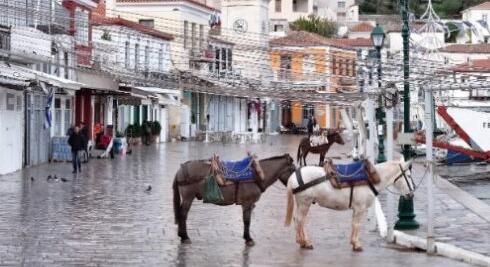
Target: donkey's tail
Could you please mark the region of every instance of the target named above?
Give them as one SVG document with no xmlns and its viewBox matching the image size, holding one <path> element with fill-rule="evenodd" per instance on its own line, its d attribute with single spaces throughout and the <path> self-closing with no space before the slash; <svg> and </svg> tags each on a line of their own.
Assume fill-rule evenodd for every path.
<svg viewBox="0 0 490 267">
<path fill-rule="evenodd" d="M 285 227 L 290 226 L 292 220 L 294 208 L 294 198 L 292 190 L 292 186 L 291 183 L 288 183 L 287 190 L 287 209 L 285 221 Z"/>
<path fill-rule="evenodd" d="M 172 189 L 173 187 L 173 206 L 174 210 L 175 224 L 178 224 L 180 215 L 180 213 L 181 199 L 177 181 L 177 177 L 174 178 Z"/>
</svg>

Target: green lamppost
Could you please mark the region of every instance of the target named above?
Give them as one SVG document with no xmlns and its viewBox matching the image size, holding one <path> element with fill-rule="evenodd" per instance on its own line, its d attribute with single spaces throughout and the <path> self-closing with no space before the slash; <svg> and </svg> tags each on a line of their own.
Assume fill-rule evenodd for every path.
<svg viewBox="0 0 490 267">
<path fill-rule="evenodd" d="M 385 122 L 384 124 L 385 113 L 383 107 L 383 97 L 381 94 L 379 97 L 379 102 L 378 107 L 376 111 L 376 115 L 380 129 L 378 133 L 378 142 L 379 140 L 377 163 L 386 162 L 384 143 L 384 134 Z M 378 89 L 381 91 L 382 84 L 381 77 L 382 74 L 381 50 L 383 46 L 385 38 L 385 34 L 383 29 L 378 25 L 376 25 L 371 34 L 371 38 L 377 52 L 378 66 Z"/>
<path fill-rule="evenodd" d="M 404 90 L 403 94 L 404 104 L 404 132 L 408 133 L 412 132 L 410 124 L 410 85 L 408 80 L 410 75 L 409 56 L 409 39 L 410 35 L 408 11 L 409 5 L 409 0 L 401 0 L 401 7 L 403 23 L 402 33 L 403 43 L 403 50 L 404 82 Z M 414 206 L 412 198 L 406 198 L 401 196 L 399 201 L 398 210 L 399 214 L 398 215 L 399 219 L 393 228 L 400 230 L 418 229 L 419 225 L 415 220 Z M 410 145 L 403 145 L 403 153 L 405 160 L 409 160 L 412 156 L 411 147 Z"/>
</svg>

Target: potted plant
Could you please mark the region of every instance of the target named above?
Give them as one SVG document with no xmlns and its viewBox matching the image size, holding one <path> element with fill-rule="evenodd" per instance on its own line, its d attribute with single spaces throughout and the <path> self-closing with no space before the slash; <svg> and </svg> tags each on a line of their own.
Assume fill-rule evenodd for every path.
<svg viewBox="0 0 490 267">
<path fill-rule="evenodd" d="M 162 129 L 161 124 L 157 121 L 153 121 L 152 126 L 152 134 L 154 141 L 158 140 Z"/>
<path fill-rule="evenodd" d="M 139 145 L 142 143 L 141 138 L 141 126 L 138 124 L 130 124 L 126 129 L 126 135 L 133 145 Z M 129 140 L 128 141 L 129 143 Z"/>
</svg>

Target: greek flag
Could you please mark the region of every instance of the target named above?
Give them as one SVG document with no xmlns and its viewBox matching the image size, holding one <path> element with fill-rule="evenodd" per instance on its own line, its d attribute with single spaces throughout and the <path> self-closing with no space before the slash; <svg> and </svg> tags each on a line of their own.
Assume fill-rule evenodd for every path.
<svg viewBox="0 0 490 267">
<path fill-rule="evenodd" d="M 49 90 L 47 98 L 47 103 L 45 109 L 45 116 L 44 125 L 44 129 L 47 129 L 51 127 L 52 120 L 52 116 L 51 109 L 53 101 L 54 95 L 54 89 L 51 87 Z"/>
</svg>

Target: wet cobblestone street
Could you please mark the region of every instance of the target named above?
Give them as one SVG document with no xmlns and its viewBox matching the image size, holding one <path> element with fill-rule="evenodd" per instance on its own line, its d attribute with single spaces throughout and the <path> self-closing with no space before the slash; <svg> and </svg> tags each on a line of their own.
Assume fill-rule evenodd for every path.
<svg viewBox="0 0 490 267">
<path fill-rule="evenodd" d="M 351 212 L 336 212 L 313 206 L 310 212 L 307 228 L 315 246 L 313 251 L 300 250 L 296 243 L 293 229 L 284 227 L 286 192 L 282 184 L 278 182 L 267 190 L 258 203 L 252 218 L 251 233 L 257 244 L 251 248 L 246 248 L 242 236 L 242 212 L 239 206 L 220 207 L 195 201 L 189 213 L 188 229 L 193 245 L 181 245 L 176 233 L 172 208 L 172 179 L 181 163 L 191 159 L 209 158 L 213 153 L 220 154 L 222 159 L 240 159 L 248 149 L 262 158 L 289 153 L 295 158 L 299 136 L 272 136 L 262 145 L 208 144 L 191 142 L 181 143 L 170 143 L 147 147 L 136 147 L 132 154 L 114 159 L 93 159 L 87 164 L 82 165 L 82 173 L 74 177 L 69 163 L 55 163 L 43 165 L 0 177 L 0 266 L 230 266 L 468 266 L 463 263 L 389 245 L 364 226 L 361 236 L 365 251 L 361 253 L 353 253 L 349 244 Z M 334 145 L 329 156 L 341 154 L 349 149 Z M 48 175 L 66 178 L 67 182 L 45 180 Z M 318 155 L 309 155 L 308 162 L 313 164 L 318 162 Z M 152 191 L 146 192 L 148 185 L 152 185 Z"/>
</svg>

